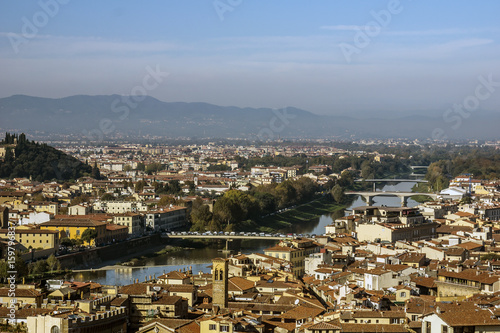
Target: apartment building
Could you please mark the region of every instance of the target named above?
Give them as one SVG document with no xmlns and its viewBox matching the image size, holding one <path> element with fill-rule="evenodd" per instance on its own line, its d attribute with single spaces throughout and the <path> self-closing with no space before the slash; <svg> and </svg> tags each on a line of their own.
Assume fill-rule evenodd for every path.
<svg viewBox="0 0 500 333">
<path fill-rule="evenodd" d="M 129 235 L 135 236 L 143 234 L 144 230 L 144 225 L 142 216 L 139 214 L 130 212 L 126 212 L 128 213 L 117 214 L 113 216 L 113 223 L 118 225 L 127 226 Z"/>
<path fill-rule="evenodd" d="M 85 245 L 96 245 L 104 243 L 106 235 L 106 223 L 102 222 L 95 221 L 90 219 L 53 219 L 53 220 L 40 224 L 40 230 L 47 230 L 56 231 L 60 233 L 65 235 L 65 237 L 72 239 L 80 239 L 84 231 L 88 229 L 94 229 L 97 233 L 97 237 L 90 243 L 84 242 Z"/>
<path fill-rule="evenodd" d="M 311 254 L 319 252 L 321 246 L 309 239 L 294 239 L 292 240 L 282 241 L 275 246 L 270 247 L 264 250 L 265 255 L 288 261 L 290 264 L 289 271 L 296 277 L 302 276 L 305 272 L 305 258 Z"/>
<path fill-rule="evenodd" d="M 145 227 L 155 231 L 167 231 L 175 229 L 184 226 L 187 222 L 186 216 L 187 214 L 187 207 L 171 206 L 167 208 L 161 208 L 157 210 L 149 211 L 144 214 L 145 218 Z"/>
<path fill-rule="evenodd" d="M 31 248 L 36 249 L 40 248 L 45 249 L 53 249 L 57 251 L 60 245 L 59 232 L 52 230 L 28 229 L 24 229 L 16 228 L 15 234 L 15 240 L 21 244 L 24 248 L 29 249 Z M 8 229 L 0 229 L 0 238 L 9 238 L 8 233 Z"/>
</svg>

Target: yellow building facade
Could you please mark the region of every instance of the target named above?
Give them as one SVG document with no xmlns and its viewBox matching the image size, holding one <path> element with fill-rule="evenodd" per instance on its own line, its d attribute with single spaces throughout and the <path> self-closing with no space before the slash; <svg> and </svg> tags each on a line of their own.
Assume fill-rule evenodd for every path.
<svg viewBox="0 0 500 333">
<path fill-rule="evenodd" d="M 104 243 L 106 238 L 106 223 L 102 222 L 94 221 L 90 219 L 56 219 L 40 224 L 40 230 L 50 230 L 59 232 L 62 238 L 66 237 L 70 239 L 74 239 L 76 240 L 80 239 L 84 232 L 88 229 L 92 229 L 96 230 L 97 234 L 96 238 L 90 242 L 84 242 L 83 245 L 98 245 Z"/>
<path fill-rule="evenodd" d="M 16 228 L 14 235 L 17 242 L 27 249 L 31 248 L 36 249 L 40 248 L 45 249 L 53 249 L 58 250 L 60 244 L 59 235 L 57 231 L 50 230 L 30 229 L 22 229 Z M 0 229 L 0 238 L 9 238 L 8 233 L 8 229 Z"/>
</svg>

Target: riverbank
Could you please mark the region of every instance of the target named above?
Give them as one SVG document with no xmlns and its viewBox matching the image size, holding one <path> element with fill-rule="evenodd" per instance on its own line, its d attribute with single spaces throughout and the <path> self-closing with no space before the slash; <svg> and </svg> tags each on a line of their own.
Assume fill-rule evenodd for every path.
<svg viewBox="0 0 500 333">
<path fill-rule="evenodd" d="M 113 269 L 119 269 L 149 267 L 153 267 L 149 263 L 159 257 L 163 257 L 178 252 L 187 251 L 204 248 L 208 246 L 214 246 L 214 240 L 176 240 L 174 244 L 165 244 L 154 237 L 151 243 L 146 242 L 142 242 L 141 246 L 128 245 L 121 243 L 120 249 L 115 249 L 113 245 L 109 250 L 103 252 L 101 248 L 98 253 L 79 254 L 85 258 L 73 258 L 68 262 L 68 266 L 74 262 L 73 268 L 75 272 L 88 271 L 90 267 L 94 271 Z M 307 203 L 299 205 L 290 210 L 267 217 L 258 221 L 245 221 L 240 225 L 241 231 L 256 231 L 270 233 L 286 233 L 293 232 L 293 226 L 304 225 L 308 222 L 313 221 L 323 215 L 335 215 L 342 216 L 344 210 L 349 204 L 339 204 L 334 202 L 329 195 L 324 195 L 316 199 Z M 218 241 L 215 248 L 221 248 L 225 245 Z M 111 253 L 115 254 L 114 259 Z M 116 254 L 120 251 L 120 255 Z"/>
<path fill-rule="evenodd" d="M 121 256 L 117 256 L 114 261 L 100 264 L 101 269 L 75 271 L 72 278 L 78 281 L 94 281 L 108 285 L 124 285 L 132 283 L 137 279 L 144 281 L 145 277 L 156 276 L 175 270 L 192 268 L 193 272 L 210 272 L 211 259 L 218 257 L 225 257 L 227 253 L 221 253 L 220 249 L 225 247 L 225 241 L 220 241 L 203 239 L 195 240 L 172 239 L 162 243 L 162 247 L 149 246 L 149 252 L 156 252 L 162 250 L 167 244 L 175 247 L 190 248 L 194 249 L 160 255 L 144 260 L 144 264 L 137 266 L 123 266 L 119 264 L 126 259 Z M 367 204 L 358 196 L 347 196 L 346 204 L 338 205 L 329 198 L 321 197 L 315 200 L 285 212 L 272 216 L 272 219 L 267 219 L 268 224 L 276 223 L 276 220 L 295 221 L 284 226 L 288 232 L 303 234 L 324 234 L 324 227 L 336 219 L 344 215 L 344 210 Z M 229 243 L 229 248 L 236 253 L 263 253 L 264 249 L 276 245 L 277 240 L 253 240 L 235 240 Z M 389 207 L 400 207 L 400 200 L 396 197 L 375 197 L 379 205 L 385 205 Z M 413 184 L 407 183 L 401 183 L 396 185 L 385 185 L 380 191 L 388 190 L 409 192 Z M 237 231 L 257 231 L 259 226 L 251 222 L 250 227 Z M 135 257 L 146 255 L 135 250 Z M 415 205 L 415 201 L 409 200 L 410 204 Z"/>
<path fill-rule="evenodd" d="M 116 264 L 118 260 L 125 260 L 144 254 L 160 250 L 166 246 L 158 233 L 154 235 L 146 236 L 106 246 L 94 248 L 85 251 L 59 256 L 57 258 L 60 262 L 62 268 L 77 269 L 83 269 L 93 267 L 99 267 Z"/>
<path fill-rule="evenodd" d="M 429 192 L 429 187 L 427 183 L 416 183 L 412 188 L 412 192 L 418 192 L 422 193 Z M 428 201 L 432 201 L 432 199 L 427 196 L 421 195 L 414 195 L 416 196 L 412 196 L 411 198 L 419 203 L 423 203 Z"/>
<path fill-rule="evenodd" d="M 315 219 L 322 215 L 326 215 L 338 211 L 345 209 L 347 205 L 335 203 L 327 194 L 313 201 L 297 206 L 292 209 L 252 222 L 254 228 L 262 232 L 270 233 L 283 232 L 289 232 L 293 225 L 310 221 Z M 248 226 L 249 227 L 250 230 L 250 222 Z"/>
<path fill-rule="evenodd" d="M 157 258 L 167 256 L 171 254 L 174 256 L 178 253 L 195 249 L 199 250 L 209 247 L 217 249 L 224 247 L 224 242 L 203 239 L 195 240 L 174 240 L 174 244 L 167 245 L 163 244 L 141 249 L 141 251 L 136 251 L 132 254 L 121 256 L 112 261 L 104 261 L 83 267 L 73 271 L 77 272 L 88 271 L 91 266 L 93 271 L 116 269 L 143 268 L 152 267 L 149 263 Z M 346 206 L 334 203 L 329 196 L 323 196 L 315 200 L 298 206 L 285 212 L 279 213 L 262 220 L 258 223 L 248 220 L 243 230 L 248 231 L 275 232 L 291 232 L 291 227 L 295 224 L 301 224 L 318 218 L 322 215 L 328 215 L 337 212 L 341 215 Z"/>
</svg>

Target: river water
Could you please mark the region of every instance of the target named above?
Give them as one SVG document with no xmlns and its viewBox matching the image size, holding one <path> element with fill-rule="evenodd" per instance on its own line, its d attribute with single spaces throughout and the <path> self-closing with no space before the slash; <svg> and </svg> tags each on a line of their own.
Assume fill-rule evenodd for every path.
<svg viewBox="0 0 500 333">
<path fill-rule="evenodd" d="M 73 273 L 71 279 L 78 281 L 92 281 L 107 285 L 124 285 L 132 283 L 135 280 L 144 281 L 146 277 L 153 276 L 158 276 L 166 272 L 177 270 L 187 270 L 191 266 L 194 273 L 201 272 L 210 272 L 211 259 L 226 255 L 219 250 L 220 244 L 215 243 L 201 249 L 186 250 L 162 255 L 144 260 L 144 266 L 138 267 L 125 267 L 95 270 L 88 270 Z M 319 218 L 308 223 L 296 225 L 289 232 L 300 234 L 314 234 L 318 235 L 323 234 L 325 230 L 325 226 L 330 224 L 337 218 L 348 214 L 352 208 L 367 205 L 359 195 L 346 210 L 337 211 L 330 214 L 320 216 Z M 275 244 L 277 240 L 253 240 L 251 241 L 235 241 L 230 243 L 230 247 L 234 252 L 249 253 L 259 252 L 263 254 L 262 250 Z M 401 182 L 399 183 L 388 183 L 385 185 L 377 187 L 377 191 L 393 191 L 410 192 L 415 183 L 411 182 Z M 400 199 L 397 197 L 373 197 L 374 205 L 383 205 L 396 207 L 400 207 Z M 416 206 L 418 203 L 412 199 L 408 199 L 408 207 Z"/>
</svg>

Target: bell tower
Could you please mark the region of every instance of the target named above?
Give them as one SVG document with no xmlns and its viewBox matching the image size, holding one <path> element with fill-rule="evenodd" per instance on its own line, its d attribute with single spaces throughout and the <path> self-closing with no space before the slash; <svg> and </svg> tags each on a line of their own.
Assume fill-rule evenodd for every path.
<svg viewBox="0 0 500 333">
<path fill-rule="evenodd" d="M 212 275 L 213 277 L 212 282 L 213 290 L 212 294 L 213 298 L 212 303 L 222 308 L 227 308 L 228 304 L 228 260 L 221 258 L 216 258 L 212 260 Z"/>
</svg>

